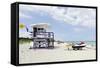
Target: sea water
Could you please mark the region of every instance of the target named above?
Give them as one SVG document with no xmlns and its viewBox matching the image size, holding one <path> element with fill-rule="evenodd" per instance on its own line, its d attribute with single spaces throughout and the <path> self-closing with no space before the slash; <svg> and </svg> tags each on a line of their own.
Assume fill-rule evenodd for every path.
<svg viewBox="0 0 100 68">
<path fill-rule="evenodd" d="M 86 41 L 86 44 L 93 46 L 96 46 L 96 41 Z"/>
<path fill-rule="evenodd" d="M 96 46 L 96 41 L 82 41 L 83 42 L 88 45 L 92 46 Z M 81 41 L 67 41 L 65 42 L 70 43 L 79 44 Z"/>
</svg>

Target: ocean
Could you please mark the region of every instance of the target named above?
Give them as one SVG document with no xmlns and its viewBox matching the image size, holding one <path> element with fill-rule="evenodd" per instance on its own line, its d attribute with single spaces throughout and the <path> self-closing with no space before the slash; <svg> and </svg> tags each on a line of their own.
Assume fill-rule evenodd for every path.
<svg viewBox="0 0 100 68">
<path fill-rule="evenodd" d="M 96 46 L 96 41 L 82 41 L 83 42 L 87 44 L 87 45 Z M 81 42 L 81 41 L 65 41 L 68 43 L 72 43 L 77 44 Z"/>
</svg>

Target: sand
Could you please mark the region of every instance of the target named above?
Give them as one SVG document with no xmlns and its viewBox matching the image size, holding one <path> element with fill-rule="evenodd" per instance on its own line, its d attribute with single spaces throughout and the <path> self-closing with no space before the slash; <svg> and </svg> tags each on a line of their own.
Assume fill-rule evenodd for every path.
<svg viewBox="0 0 100 68">
<path fill-rule="evenodd" d="M 66 45 L 70 45 L 66 43 L 57 44 L 57 42 L 55 42 L 54 46 L 56 47 L 53 49 L 29 49 L 32 44 L 33 43 L 28 44 L 30 43 L 24 44 L 20 44 L 19 47 L 19 62 L 20 64 L 27 63 L 34 63 L 49 62 L 54 62 L 65 61 L 69 61 L 84 60 L 89 60 L 92 59 L 90 60 L 94 59 L 92 60 L 96 59 L 96 50 L 93 48 L 85 48 L 82 50 L 76 50 L 78 51 L 72 50 L 71 46 L 70 48 L 69 46 L 67 47 Z M 69 51 L 68 48 L 68 47 L 69 47 Z"/>
</svg>

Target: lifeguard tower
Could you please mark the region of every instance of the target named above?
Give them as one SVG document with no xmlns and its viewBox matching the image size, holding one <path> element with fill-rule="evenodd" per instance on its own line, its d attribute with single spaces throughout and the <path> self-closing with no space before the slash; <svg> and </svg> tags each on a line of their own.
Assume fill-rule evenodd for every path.
<svg viewBox="0 0 100 68">
<path fill-rule="evenodd" d="M 32 40 L 33 38 L 33 48 L 54 48 L 54 33 L 52 32 L 48 32 L 46 31 L 49 26 L 47 23 L 41 23 L 37 24 L 32 24 L 31 26 L 33 30 L 32 33 L 33 33 L 32 37 L 33 35 Z"/>
</svg>

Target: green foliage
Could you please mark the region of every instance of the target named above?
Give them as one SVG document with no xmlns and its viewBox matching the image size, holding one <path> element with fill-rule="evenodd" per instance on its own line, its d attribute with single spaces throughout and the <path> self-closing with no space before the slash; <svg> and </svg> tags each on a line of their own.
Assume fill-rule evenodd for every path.
<svg viewBox="0 0 100 68">
<path fill-rule="evenodd" d="M 32 39 L 26 38 L 19 38 L 19 44 L 24 44 L 32 42 Z"/>
</svg>

